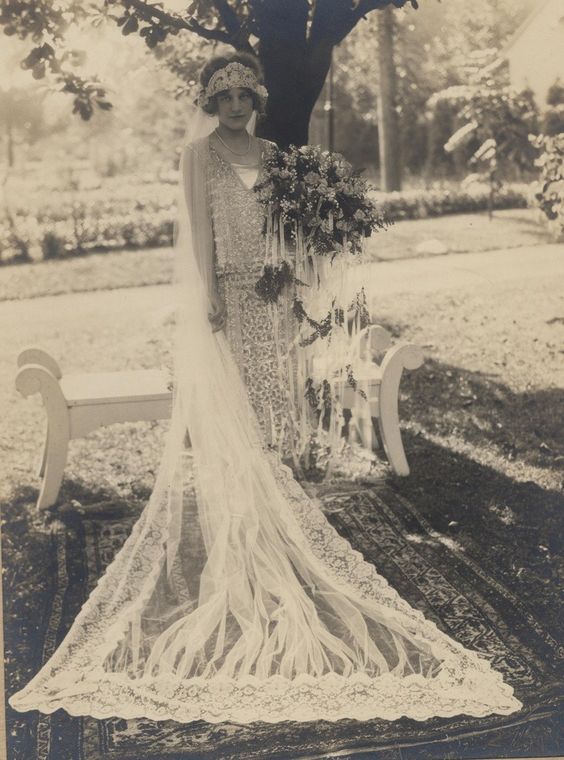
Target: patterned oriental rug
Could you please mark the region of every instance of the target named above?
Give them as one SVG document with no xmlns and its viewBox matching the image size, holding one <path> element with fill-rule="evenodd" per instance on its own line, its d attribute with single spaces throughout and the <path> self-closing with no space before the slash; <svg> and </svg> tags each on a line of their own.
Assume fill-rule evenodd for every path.
<svg viewBox="0 0 564 760">
<path fill-rule="evenodd" d="M 169 721 L 73 718 L 60 710 L 49 717 L 35 712 L 20 714 L 8 709 L 9 760 L 167 760 L 217 758 L 224 760 L 264 758 L 271 760 L 294 758 L 371 758 L 382 760 L 463 757 L 498 757 L 555 754 L 563 747 L 558 709 L 562 668 L 562 649 L 525 605 L 496 578 L 479 555 L 479 540 L 471 552 L 432 530 L 415 507 L 388 486 L 343 484 L 324 486 L 321 495 L 331 523 L 382 573 L 406 600 L 465 646 L 483 653 L 513 686 L 525 709 L 511 716 L 437 718 L 423 723 L 407 719 L 390 722 L 380 720 L 247 725 L 195 723 L 184 725 Z M 6 650 L 32 674 L 54 650 L 101 573 L 126 538 L 137 515 L 133 513 L 118 519 L 82 518 L 75 514 L 47 538 L 52 566 L 46 569 L 44 557 L 37 560 L 42 566 L 23 571 L 44 581 L 39 608 L 16 611 L 29 617 L 28 627 L 15 623 L 5 628 Z M 18 681 L 25 682 L 27 676 L 20 673 Z M 17 688 L 8 684 L 9 694 Z"/>
</svg>

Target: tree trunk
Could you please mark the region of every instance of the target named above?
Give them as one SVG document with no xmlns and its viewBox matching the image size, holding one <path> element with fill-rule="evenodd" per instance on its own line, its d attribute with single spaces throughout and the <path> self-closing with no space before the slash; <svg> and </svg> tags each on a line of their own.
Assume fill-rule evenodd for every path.
<svg viewBox="0 0 564 760">
<path fill-rule="evenodd" d="M 256 9 L 260 43 L 258 53 L 265 75 L 265 84 L 269 92 L 266 113 L 259 123 L 257 133 L 261 136 L 274 141 L 282 148 L 292 144 L 299 146 L 307 144 L 310 117 L 329 70 L 334 41 L 321 34 L 314 42 L 306 37 L 307 22 L 310 9 L 308 0 L 264 0 Z"/>
<path fill-rule="evenodd" d="M 261 136 L 274 141 L 282 148 L 292 144 L 299 146 L 307 144 L 311 114 L 321 91 L 329 68 L 331 55 L 322 54 L 320 50 L 298 49 L 285 45 L 275 45 L 271 44 L 260 51 L 260 58 L 265 74 L 265 84 L 269 92 L 266 113 L 260 122 L 257 132 Z"/>
<path fill-rule="evenodd" d="M 399 122 L 396 108 L 396 84 L 394 60 L 394 28 L 393 9 L 390 5 L 378 12 L 378 55 L 379 77 L 378 117 L 379 139 L 379 150 L 381 179 L 380 183 L 383 190 L 387 192 L 401 189 L 401 167 L 399 147 Z"/>
</svg>

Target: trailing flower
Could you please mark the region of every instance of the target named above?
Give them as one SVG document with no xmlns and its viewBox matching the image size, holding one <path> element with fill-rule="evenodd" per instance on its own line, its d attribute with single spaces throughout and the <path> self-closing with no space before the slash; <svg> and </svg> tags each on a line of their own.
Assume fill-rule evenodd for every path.
<svg viewBox="0 0 564 760">
<path fill-rule="evenodd" d="M 261 276 L 255 285 L 255 291 L 265 302 L 275 303 L 285 288 L 292 284 L 304 285 L 305 284 L 296 278 L 288 261 L 283 261 L 280 266 L 265 265 Z"/>
<path fill-rule="evenodd" d="M 347 378 L 349 384 L 354 390 L 359 392 L 362 397 L 366 400 L 367 396 L 364 390 L 358 388 L 358 384 L 356 379 L 354 378 L 352 366 L 351 364 L 347 364 L 345 367 Z"/>
</svg>

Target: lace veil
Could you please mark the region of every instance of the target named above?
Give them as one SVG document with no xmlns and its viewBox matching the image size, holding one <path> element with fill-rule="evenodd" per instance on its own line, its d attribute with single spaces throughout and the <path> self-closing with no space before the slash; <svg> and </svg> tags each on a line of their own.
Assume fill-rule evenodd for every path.
<svg viewBox="0 0 564 760">
<path fill-rule="evenodd" d="M 454 642 L 410 606 L 340 537 L 276 455 L 262 447 L 259 426 L 224 334 L 212 331 L 208 316 L 213 261 L 212 228 L 205 187 L 204 138 L 216 124 L 200 110 L 195 115 L 182 150 L 178 224 L 175 233 L 177 313 L 173 413 L 153 493 L 120 552 L 106 570 L 55 653 L 28 684 L 8 700 L 14 709 L 50 712 L 62 707 L 72 715 L 237 722 L 381 717 L 396 718 L 404 714 L 421 720 L 434 715 L 509 713 L 521 706 L 488 662 Z"/>
</svg>

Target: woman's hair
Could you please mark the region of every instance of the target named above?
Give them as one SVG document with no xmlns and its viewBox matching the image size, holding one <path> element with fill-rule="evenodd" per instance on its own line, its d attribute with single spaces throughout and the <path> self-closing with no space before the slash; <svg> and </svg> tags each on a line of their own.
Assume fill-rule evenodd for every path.
<svg viewBox="0 0 564 760">
<path fill-rule="evenodd" d="M 201 87 L 205 89 L 214 73 L 219 70 L 226 67 L 230 63 L 237 62 L 249 68 L 255 75 L 259 84 L 263 84 L 263 69 L 258 59 L 253 55 L 245 51 L 237 51 L 212 57 L 201 69 L 199 77 Z M 249 89 L 252 96 L 254 109 L 259 113 L 264 113 L 264 103 L 262 98 L 256 93 Z M 210 99 L 208 104 L 202 108 L 209 114 L 214 116 L 217 112 L 217 98 L 215 94 Z"/>
</svg>

